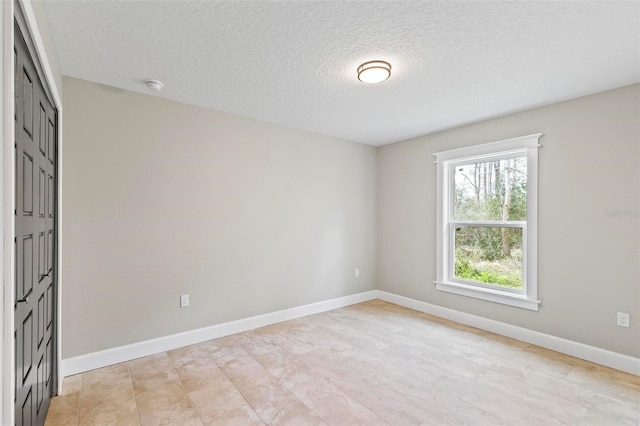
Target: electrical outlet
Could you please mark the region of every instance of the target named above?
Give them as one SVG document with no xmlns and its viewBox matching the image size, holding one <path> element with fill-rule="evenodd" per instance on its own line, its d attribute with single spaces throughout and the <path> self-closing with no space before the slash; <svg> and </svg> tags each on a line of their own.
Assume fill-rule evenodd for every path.
<svg viewBox="0 0 640 426">
<path fill-rule="evenodd" d="M 618 312 L 617 315 L 617 325 L 623 327 L 627 327 L 627 329 L 630 325 L 630 317 L 628 313 Z"/>
<path fill-rule="evenodd" d="M 356 267 L 355 272 L 354 274 L 357 279 L 360 275 L 360 271 L 358 267 L 357 269 Z"/>
<path fill-rule="evenodd" d="M 180 296 L 180 307 L 182 308 L 187 307 L 190 305 L 189 296 L 188 294 L 185 294 Z"/>
</svg>

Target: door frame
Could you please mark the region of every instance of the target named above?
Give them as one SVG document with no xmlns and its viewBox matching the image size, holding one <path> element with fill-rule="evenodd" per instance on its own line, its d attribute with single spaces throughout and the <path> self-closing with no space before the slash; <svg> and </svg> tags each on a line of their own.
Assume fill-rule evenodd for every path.
<svg viewBox="0 0 640 426">
<path fill-rule="evenodd" d="M 2 324 L 2 338 L 0 342 L 0 357 L 1 361 L 0 376 L 2 380 L 0 414 L 0 423 L 10 425 L 15 423 L 14 402 L 15 361 L 14 326 L 15 254 L 14 250 L 15 228 L 15 183 L 14 108 L 14 19 L 18 19 L 26 25 L 23 31 L 25 38 L 30 38 L 35 56 L 34 61 L 49 91 L 58 114 L 57 198 L 56 213 L 57 255 L 55 261 L 56 280 L 57 284 L 54 332 L 56 343 L 56 363 L 55 382 L 57 386 L 56 392 L 60 392 L 62 387 L 61 364 L 61 293 L 62 289 L 61 258 L 62 167 L 62 125 L 63 109 L 60 90 L 56 83 L 47 55 L 45 47 L 30 0 L 2 1 L 0 13 L 0 27 L 2 42 L 2 66 L 0 70 L 1 89 L 3 103 L 0 107 L 0 131 L 3 141 L 0 153 L 0 184 L 3 190 L 3 197 L 0 201 L 0 238 L 2 242 L 0 246 L 0 267 L 2 271 L 2 291 L 0 291 L 0 304 Z"/>
</svg>

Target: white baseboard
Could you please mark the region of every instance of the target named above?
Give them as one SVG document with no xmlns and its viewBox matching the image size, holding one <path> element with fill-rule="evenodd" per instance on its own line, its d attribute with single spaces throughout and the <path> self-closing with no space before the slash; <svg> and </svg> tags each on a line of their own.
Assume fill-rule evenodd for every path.
<svg viewBox="0 0 640 426">
<path fill-rule="evenodd" d="M 416 300 L 379 290 L 373 290 L 366 292 L 301 306 L 176 334 L 100 351 L 62 360 L 61 371 L 64 377 L 158 353 L 250 330 L 280 322 L 315 314 L 374 299 L 378 299 L 423 312 L 546 348 L 569 355 L 640 376 L 640 359 L 520 327 Z"/>
<path fill-rule="evenodd" d="M 238 320 L 162 337 L 104 350 L 62 360 L 61 365 L 62 376 L 65 377 L 91 370 L 182 347 L 246 331 L 276 323 L 327 311 L 375 299 L 378 294 L 377 290 L 370 291 L 337 298 Z"/>
<path fill-rule="evenodd" d="M 520 327 L 428 303 L 378 290 L 376 298 L 392 303 L 460 323 L 536 345 L 582 359 L 640 376 L 640 358 L 633 357 L 558 337 Z"/>
</svg>

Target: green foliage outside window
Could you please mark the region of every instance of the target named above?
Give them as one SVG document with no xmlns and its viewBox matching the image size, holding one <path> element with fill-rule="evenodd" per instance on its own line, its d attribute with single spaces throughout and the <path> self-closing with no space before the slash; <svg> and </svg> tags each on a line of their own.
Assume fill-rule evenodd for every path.
<svg viewBox="0 0 640 426">
<path fill-rule="evenodd" d="M 454 209 L 454 221 L 461 221 L 502 222 L 526 221 L 526 158 L 513 158 L 458 166 L 455 170 Z M 522 288 L 522 258 L 523 242 L 521 227 L 471 226 L 455 226 L 455 262 L 454 271 L 457 278 L 506 287 Z"/>
</svg>

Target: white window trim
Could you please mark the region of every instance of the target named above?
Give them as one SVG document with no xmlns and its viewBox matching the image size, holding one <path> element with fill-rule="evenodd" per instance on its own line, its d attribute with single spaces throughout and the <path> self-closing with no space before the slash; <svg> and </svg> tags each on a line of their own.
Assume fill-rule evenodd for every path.
<svg viewBox="0 0 640 426">
<path fill-rule="evenodd" d="M 434 282 L 438 290 L 526 309 L 538 311 L 540 302 L 537 296 L 537 226 L 538 158 L 539 139 L 542 133 L 525 136 L 479 145 L 435 153 L 437 173 L 437 234 L 436 238 L 437 248 L 437 276 Z M 526 224 L 521 223 L 525 237 L 523 258 L 525 262 L 523 292 L 516 292 L 512 290 L 468 284 L 450 278 L 452 261 L 452 234 L 449 228 L 449 217 L 451 206 L 450 187 L 450 169 L 452 164 L 468 160 L 482 161 L 484 157 L 488 159 L 497 155 L 524 154 L 527 158 L 527 211 Z M 486 223 L 495 226 L 500 221 L 487 221 Z M 482 224 L 486 222 L 479 221 L 473 223 Z"/>
</svg>

